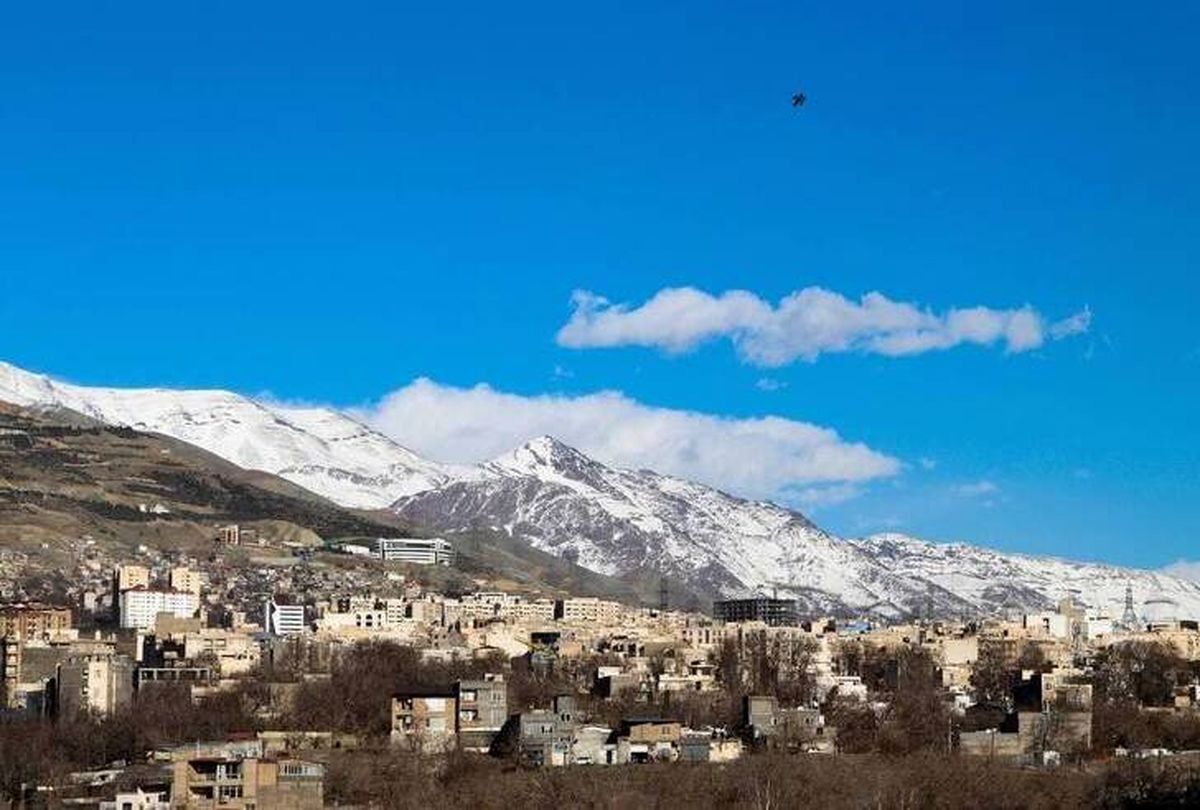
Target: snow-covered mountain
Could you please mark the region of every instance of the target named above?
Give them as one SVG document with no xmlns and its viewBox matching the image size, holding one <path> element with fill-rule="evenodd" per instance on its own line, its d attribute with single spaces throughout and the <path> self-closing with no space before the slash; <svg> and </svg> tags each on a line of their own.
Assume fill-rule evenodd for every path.
<svg viewBox="0 0 1200 810">
<path fill-rule="evenodd" d="M 283 406 L 262 402 L 222 390 L 116 389 L 70 385 L 0 362 L 0 400 L 23 406 L 68 408 L 102 422 L 167 435 L 200 447 L 242 467 L 274 473 L 344 506 L 381 509 L 400 497 L 445 483 L 451 476 L 451 469 L 427 460 L 340 412 L 325 408 Z"/>
<path fill-rule="evenodd" d="M 797 597 L 810 611 L 902 615 L 931 608 L 944 615 L 1049 606 L 1069 593 L 1083 603 L 1120 615 L 1126 585 L 1132 587 L 1137 607 L 1148 613 L 1200 618 L 1200 585 L 1161 574 L 1040 557 L 1005 554 L 963 544 L 936 544 L 896 534 L 844 540 L 822 530 L 801 514 L 770 503 L 743 500 L 711 488 L 650 471 L 613 469 L 547 436 L 496 459 L 465 470 L 428 461 L 346 415 L 327 408 L 282 406 L 223 391 L 93 388 L 66 384 L 0 362 L 0 400 L 19 405 L 71 409 L 103 422 L 163 434 L 192 443 L 242 467 L 274 473 L 345 506 L 376 508 L 390 505 L 413 524 L 448 532 L 483 527 L 504 531 L 602 574 L 645 579 L 666 575 L 704 596 L 776 591 Z"/>
<path fill-rule="evenodd" d="M 758 590 L 795 596 L 811 611 L 903 615 L 932 608 L 941 615 L 1048 607 L 1068 594 L 1088 606 L 1120 615 L 1127 584 L 1139 606 L 1148 601 L 1169 613 L 1200 617 L 1200 585 L 1155 573 L 1041 557 L 1005 554 L 962 544 L 935 544 L 895 534 L 856 539 L 840 539 L 820 529 L 802 515 L 770 503 L 747 501 L 704 486 L 651 472 L 612 469 L 549 437 L 541 437 L 440 487 L 401 498 L 394 508 L 409 521 L 448 531 L 483 527 L 502 530 L 600 573 L 621 576 L 668 574 L 703 594 L 737 595 Z"/>
</svg>

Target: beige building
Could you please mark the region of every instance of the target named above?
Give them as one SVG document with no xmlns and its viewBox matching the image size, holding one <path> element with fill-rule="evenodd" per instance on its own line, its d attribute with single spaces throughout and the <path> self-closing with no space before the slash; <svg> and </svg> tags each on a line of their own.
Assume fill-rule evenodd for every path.
<svg viewBox="0 0 1200 810">
<path fill-rule="evenodd" d="M 169 590 L 193 594 L 197 597 L 201 596 L 202 584 L 201 573 L 184 566 L 172 568 L 169 577 Z"/>
<path fill-rule="evenodd" d="M 247 673 L 259 664 L 261 653 L 261 647 L 249 634 L 216 628 L 203 628 L 196 631 L 183 634 L 184 657 L 193 660 L 203 657 L 214 660 L 222 676 L 228 677 Z"/>
<path fill-rule="evenodd" d="M 48 639 L 62 635 L 71 629 L 72 617 L 70 609 L 51 606 L 40 603 L 9 603 L 0 605 L 0 638 L 11 637 L 27 640 Z"/>
<path fill-rule="evenodd" d="M 564 622 L 591 625 L 610 626 L 616 623 L 620 614 L 621 607 L 618 603 L 591 597 L 578 597 L 561 600 L 556 610 L 557 617 Z"/>
<path fill-rule="evenodd" d="M 394 695 L 392 700 L 391 742 L 408 746 L 415 750 L 430 752 L 443 751 L 453 747 L 456 733 L 457 713 L 457 699 L 452 692 L 435 692 L 421 694 L 407 693 Z"/>
<path fill-rule="evenodd" d="M 150 588 L 150 573 L 147 567 L 139 565 L 128 564 L 118 566 L 115 575 L 115 590 L 117 594 L 130 589 L 139 587 Z"/>
<path fill-rule="evenodd" d="M 187 757 L 174 761 L 171 790 L 171 807 L 204 810 L 320 810 L 323 806 L 323 768 L 320 764 L 294 759 L 266 759 L 219 755 Z"/>
</svg>

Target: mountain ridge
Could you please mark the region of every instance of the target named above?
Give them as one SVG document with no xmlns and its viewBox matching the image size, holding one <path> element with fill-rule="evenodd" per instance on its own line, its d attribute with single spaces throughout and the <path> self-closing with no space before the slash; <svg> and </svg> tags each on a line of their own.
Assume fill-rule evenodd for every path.
<svg viewBox="0 0 1200 810">
<path fill-rule="evenodd" d="M 86 387 L 61 382 L 0 361 L 0 400 L 27 407 L 61 407 L 106 423 L 162 434 L 199 446 L 244 468 L 270 472 L 349 508 L 383 508 L 400 496 L 443 483 L 452 475 L 450 468 L 428 460 L 348 416 L 328 408 L 274 405 L 225 390 L 133 389 Z"/>
<path fill-rule="evenodd" d="M 935 543 L 895 533 L 844 539 L 822 529 L 803 514 L 769 502 L 747 500 L 705 486 L 645 470 L 626 470 L 609 467 L 552 437 L 542 436 L 479 466 L 473 472 L 435 488 L 400 498 L 393 508 L 403 518 L 447 532 L 482 526 L 520 536 L 537 548 L 578 561 L 582 565 L 614 577 L 649 568 L 679 579 L 707 597 L 725 597 L 776 592 L 797 598 L 808 612 L 875 613 L 894 618 L 936 610 L 941 616 L 1046 608 L 1067 596 L 1118 617 L 1127 584 L 1138 599 L 1173 604 L 1179 613 L 1200 617 L 1200 585 L 1155 572 L 1039 555 L 1005 553 L 966 543 Z"/>
<path fill-rule="evenodd" d="M 946 615 L 1047 607 L 1069 593 L 1087 605 L 1119 616 L 1126 583 L 1133 587 L 1136 600 L 1173 603 L 1181 615 L 1200 617 L 1200 585 L 1153 572 L 1032 555 L 1008 554 L 968 544 L 939 544 L 892 533 L 845 539 L 824 530 L 799 512 L 769 502 L 744 499 L 717 489 L 646 469 L 632 470 L 609 466 L 552 437 L 543 435 L 469 469 L 428 461 L 356 420 L 329 408 L 275 405 L 223 390 L 119 389 L 77 387 L 0 362 L 0 398 L 23 406 L 74 410 L 100 422 L 158 433 L 195 445 L 239 466 L 274 474 L 343 506 L 392 510 L 409 524 L 441 532 L 498 532 L 601 575 L 641 582 L 662 576 L 701 599 L 774 591 L 797 598 L 808 611 L 906 616 L 932 609 Z"/>
</svg>

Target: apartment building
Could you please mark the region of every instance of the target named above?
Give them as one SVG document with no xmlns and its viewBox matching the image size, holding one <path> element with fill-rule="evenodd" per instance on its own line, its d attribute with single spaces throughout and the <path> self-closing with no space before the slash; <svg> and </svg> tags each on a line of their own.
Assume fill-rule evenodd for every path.
<svg viewBox="0 0 1200 810">
<path fill-rule="evenodd" d="M 507 685 L 501 675 L 488 673 L 483 679 L 459 681 L 455 688 L 457 703 L 457 717 L 456 730 L 459 736 L 459 743 L 464 749 L 486 753 L 508 719 L 507 704 Z"/>
<path fill-rule="evenodd" d="M 323 766 L 317 763 L 294 759 L 275 759 L 216 754 L 186 757 L 176 760 L 173 765 L 170 803 L 172 808 L 203 810 L 319 810 L 323 807 Z"/>
<path fill-rule="evenodd" d="M 579 597 L 560 600 L 556 603 L 555 617 L 565 622 L 591 625 L 610 626 L 616 623 L 619 617 L 621 608 L 619 603 L 592 597 Z"/>
<path fill-rule="evenodd" d="M 455 561 L 455 553 L 452 545 L 443 538 L 378 538 L 376 542 L 377 554 L 381 560 L 422 565 L 453 565 Z"/>
<path fill-rule="evenodd" d="M 714 603 L 714 616 L 717 620 L 725 622 L 741 622 L 760 621 L 769 626 L 787 626 L 799 624 L 797 601 L 759 596 L 753 598 L 741 599 L 719 600 Z"/>
<path fill-rule="evenodd" d="M 88 654 L 69 657 L 56 667 L 55 682 L 55 706 L 60 717 L 83 713 L 93 713 L 101 715 L 110 715 L 131 702 L 133 697 L 135 664 L 128 656 L 114 654 Z"/>
<path fill-rule="evenodd" d="M 142 565 L 126 564 L 117 567 L 114 576 L 114 588 L 116 595 L 126 590 L 139 587 L 150 588 L 150 572 L 148 568 Z"/>
<path fill-rule="evenodd" d="M 36 602 L 0 603 L 0 638 L 11 637 L 27 640 L 46 639 L 63 634 L 72 628 L 72 617 L 70 609 L 51 606 Z"/>
<path fill-rule="evenodd" d="M 454 746 L 457 724 L 457 697 L 453 690 L 442 691 L 432 690 L 428 691 L 399 693 L 392 697 L 392 716 L 391 737 L 392 743 L 406 745 L 414 750 L 426 752 L 445 751 Z"/>
<path fill-rule="evenodd" d="M 518 717 L 519 751 L 522 761 L 532 766 L 563 766 L 571 763 L 577 725 L 575 699 L 568 694 L 555 697 L 550 709 L 535 709 L 522 712 Z"/>
<path fill-rule="evenodd" d="M 169 575 L 169 586 L 172 591 L 191 593 L 198 597 L 201 595 L 202 585 L 201 573 L 185 566 L 172 568 Z"/>
<path fill-rule="evenodd" d="M 131 629 L 153 629 L 158 615 L 163 612 L 175 618 L 184 619 L 192 618 L 199 609 L 199 600 L 197 594 L 183 591 L 150 589 L 143 586 L 121 591 L 119 599 L 119 618 L 121 627 Z"/>
</svg>

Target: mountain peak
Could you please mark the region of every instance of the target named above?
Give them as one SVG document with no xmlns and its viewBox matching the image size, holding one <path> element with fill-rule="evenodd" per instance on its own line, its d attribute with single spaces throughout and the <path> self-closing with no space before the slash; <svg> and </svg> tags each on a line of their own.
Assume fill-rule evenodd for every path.
<svg viewBox="0 0 1200 810">
<path fill-rule="evenodd" d="M 587 472 L 601 468 L 600 464 L 575 448 L 550 435 L 541 435 L 483 465 L 494 472 L 542 478 L 563 476 L 576 479 L 583 477 Z"/>
</svg>

